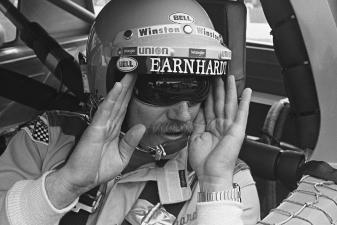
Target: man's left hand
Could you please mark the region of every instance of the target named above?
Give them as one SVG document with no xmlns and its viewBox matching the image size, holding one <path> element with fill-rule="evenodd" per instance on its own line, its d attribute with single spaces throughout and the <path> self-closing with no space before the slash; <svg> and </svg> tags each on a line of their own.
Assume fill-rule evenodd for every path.
<svg viewBox="0 0 337 225">
<path fill-rule="evenodd" d="M 245 136 L 245 130 L 247 122 L 250 101 L 252 91 L 248 87 L 243 91 L 241 100 L 238 106 L 236 85 L 234 76 L 229 76 L 227 80 L 226 94 L 223 80 L 220 78 L 215 79 L 214 83 L 203 108 L 201 108 L 194 122 L 194 130 L 191 136 L 189 146 L 189 157 L 190 163 L 197 175 L 200 183 L 201 191 L 221 191 L 232 188 L 233 173 L 240 149 Z"/>
</svg>

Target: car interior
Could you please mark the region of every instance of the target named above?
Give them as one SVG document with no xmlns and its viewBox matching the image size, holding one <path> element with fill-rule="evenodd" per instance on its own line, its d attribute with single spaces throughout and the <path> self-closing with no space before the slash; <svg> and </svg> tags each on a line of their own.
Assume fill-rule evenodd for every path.
<svg viewBox="0 0 337 225">
<path fill-rule="evenodd" d="M 337 54 L 337 3 L 331 0 L 324 1 L 316 0 L 261 0 L 260 5 L 271 30 L 272 44 L 268 45 L 250 41 L 246 39 L 248 17 L 252 15 L 246 1 L 240 0 L 198 0 L 208 13 L 217 31 L 223 36 L 225 44 L 232 50 L 232 60 L 230 64 L 228 74 L 234 74 L 240 94 L 245 87 L 251 87 L 254 92 L 251 105 L 245 140 L 239 156 L 243 160 L 249 165 L 257 185 L 261 207 L 261 218 L 267 215 L 270 210 L 278 206 L 296 186 L 301 175 L 298 169 L 310 160 L 319 160 L 329 162 L 337 162 L 336 145 L 337 122 L 336 118 L 337 106 L 337 68 L 336 64 Z M 0 25 L 4 26 L 0 32 L 0 60 L 0 154 L 4 151 L 9 140 L 21 126 L 42 112 L 53 109 L 83 112 L 89 95 L 84 90 L 82 78 L 84 72 L 81 61 L 85 55 L 85 47 L 89 32 L 98 10 L 108 1 L 78 0 L 0 0 Z"/>
</svg>

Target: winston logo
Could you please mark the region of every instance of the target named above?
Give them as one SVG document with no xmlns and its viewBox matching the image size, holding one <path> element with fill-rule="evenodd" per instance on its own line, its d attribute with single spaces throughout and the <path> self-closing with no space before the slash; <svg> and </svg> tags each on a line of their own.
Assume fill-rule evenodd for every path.
<svg viewBox="0 0 337 225">
<path fill-rule="evenodd" d="M 218 41 L 222 41 L 222 36 L 217 32 L 211 29 L 205 27 L 199 26 L 197 28 L 197 33 L 195 34 L 199 35 L 212 38 Z"/>
<path fill-rule="evenodd" d="M 138 37 L 144 37 L 158 35 L 167 34 L 178 33 L 182 33 L 182 31 L 179 24 L 172 24 L 170 25 L 164 25 L 154 26 L 139 28 L 138 31 Z"/>
</svg>

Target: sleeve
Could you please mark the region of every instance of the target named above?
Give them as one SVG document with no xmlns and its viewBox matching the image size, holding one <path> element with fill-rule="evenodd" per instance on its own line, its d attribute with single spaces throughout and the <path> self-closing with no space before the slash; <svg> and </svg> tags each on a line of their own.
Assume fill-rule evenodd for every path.
<svg viewBox="0 0 337 225">
<path fill-rule="evenodd" d="M 242 167 L 235 172 L 234 178 L 234 182 L 239 184 L 241 189 L 241 195 L 242 203 L 239 203 L 231 201 L 221 201 L 207 202 L 197 203 L 197 216 L 198 214 L 197 223 L 199 225 L 255 225 L 260 219 L 260 207 L 258 195 L 256 187 L 255 182 L 252 177 L 250 171 L 248 167 Z"/>
<path fill-rule="evenodd" d="M 43 176 L 36 180 L 22 180 L 15 183 L 14 186 L 9 189 L 5 197 L 3 204 L 4 209 L 1 213 L 4 217 L 0 219 L 1 224 L 22 225 L 33 225 L 58 224 L 59 221 L 64 214 L 72 209 L 76 205 L 77 201 L 75 201 L 71 204 L 65 208 L 60 210 L 56 209 L 49 200 L 47 196 L 44 183 L 47 172 Z"/>
<path fill-rule="evenodd" d="M 242 217 L 243 211 L 243 204 L 231 201 L 215 201 L 213 202 L 207 202 L 197 203 L 197 225 L 243 225 Z"/>
<path fill-rule="evenodd" d="M 63 215 L 72 208 L 73 203 L 65 209 L 58 210 L 53 207 L 46 194 L 44 183 L 45 176 L 42 176 L 42 171 L 44 160 L 48 150 L 48 145 L 41 140 L 38 142 L 33 139 L 30 133 L 24 130 L 20 130 L 11 140 L 5 152 L 0 156 L 0 225 L 29 225 L 56 224 Z"/>
<path fill-rule="evenodd" d="M 243 224 L 248 225 L 255 225 L 260 219 L 260 206 L 258 194 L 257 189 L 255 185 L 255 182 L 252 177 L 249 169 L 243 169 L 234 174 L 234 179 L 233 177 L 234 182 L 239 184 L 241 189 L 241 196 L 243 207 L 243 212 L 242 216 Z"/>
</svg>

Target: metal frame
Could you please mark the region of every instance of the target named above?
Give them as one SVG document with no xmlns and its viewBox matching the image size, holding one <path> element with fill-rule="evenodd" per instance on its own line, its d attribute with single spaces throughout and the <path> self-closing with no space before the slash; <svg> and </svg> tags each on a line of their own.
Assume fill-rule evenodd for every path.
<svg viewBox="0 0 337 225">
<path fill-rule="evenodd" d="M 55 5 L 64 10 L 88 23 L 92 24 L 93 23 L 95 19 L 95 15 L 91 12 L 85 8 L 70 0 L 46 0 L 49 2 Z"/>
</svg>

